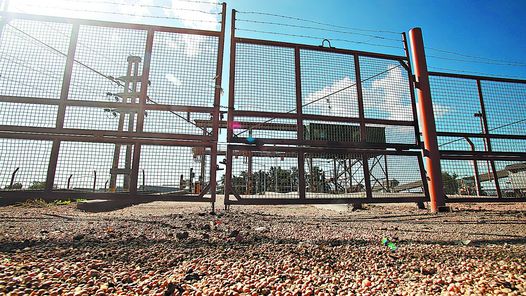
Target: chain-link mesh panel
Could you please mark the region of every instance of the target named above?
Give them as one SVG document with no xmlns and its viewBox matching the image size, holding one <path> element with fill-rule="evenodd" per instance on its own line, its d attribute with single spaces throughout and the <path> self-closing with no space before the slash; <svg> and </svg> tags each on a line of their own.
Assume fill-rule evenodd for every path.
<svg viewBox="0 0 526 296">
<path fill-rule="evenodd" d="M 370 174 L 372 193 L 373 197 L 381 197 L 394 198 L 402 196 L 405 197 L 425 197 L 424 183 L 421 173 L 417 156 L 395 155 L 370 155 L 368 162 Z"/>
<path fill-rule="evenodd" d="M 295 69 L 294 49 L 288 48 L 255 45 L 239 43 L 236 46 L 236 65 L 234 97 L 234 109 L 245 111 L 261 111 L 283 113 L 296 113 Z"/>
<path fill-rule="evenodd" d="M 364 57 L 360 57 L 360 66 L 365 114 L 366 118 L 393 120 L 414 121 L 413 112 L 411 101 L 411 91 L 407 72 L 401 64 L 403 61 Z"/>
<path fill-rule="evenodd" d="M 160 32 L 155 32 L 150 74 L 151 85 L 148 90 L 151 100 L 147 103 L 152 104 L 182 105 L 191 106 L 212 107 L 214 103 L 214 96 L 216 89 L 221 87 L 216 80 L 216 73 L 218 46 L 218 37 Z"/>
<path fill-rule="evenodd" d="M 444 185 L 444 191 L 447 196 L 452 197 L 475 196 L 496 196 L 497 194 L 495 180 L 490 161 L 460 160 L 442 160 L 442 174 Z"/>
<path fill-rule="evenodd" d="M 301 63 L 302 104 L 303 113 L 307 114 L 344 117 L 352 117 L 357 118 L 359 114 L 355 73 L 354 56 L 350 55 L 342 54 L 321 52 L 309 50 L 300 50 Z"/>
<path fill-rule="evenodd" d="M 104 191 L 109 189 L 110 170 L 112 166 L 115 145 L 108 143 L 61 142 L 54 184 L 57 189 L 71 189 L 85 191 Z"/>
<path fill-rule="evenodd" d="M 63 76 L 66 62 L 67 51 L 70 37 L 71 25 L 25 20 L 12 20 L 3 26 L 0 45 L 0 95 L 60 99 Z M 61 34 L 54 33 L 60 31 Z"/>
<path fill-rule="evenodd" d="M 282 139 L 293 140 L 297 139 L 297 127 L 296 120 L 292 119 L 273 118 L 261 117 L 242 117 L 236 116 L 232 125 L 235 137 L 242 138 L 246 138 L 249 143 L 254 143 L 262 139 Z"/>
<path fill-rule="evenodd" d="M 496 169 L 499 176 L 499 182 L 501 191 L 503 197 L 513 197 L 526 198 L 526 161 L 518 161 L 514 162 L 510 161 L 496 161 L 495 164 Z"/>
<path fill-rule="evenodd" d="M 363 158 L 361 154 L 337 154 L 328 152 L 326 153 L 305 153 L 305 172 L 306 198 L 366 198 L 365 180 L 363 172 Z"/>
<path fill-rule="evenodd" d="M 119 118 L 121 115 L 125 117 L 123 128 L 125 132 L 128 128 L 129 119 L 130 113 L 124 113 L 124 109 L 120 111 L 111 109 L 84 107 L 76 107 L 70 106 L 66 108 L 64 126 L 65 128 L 99 130 L 106 130 L 117 131 L 119 124 Z M 135 113 L 133 118 L 136 118 Z"/>
<path fill-rule="evenodd" d="M 239 195 L 243 198 L 263 199 L 274 198 L 298 198 L 298 164 L 297 153 L 293 152 L 279 152 L 251 151 L 233 150 L 232 171 L 231 187 L 235 193 Z"/>
<path fill-rule="evenodd" d="M 55 127 L 57 111 L 59 107 L 50 105 L 25 104 L 15 103 L 0 102 L 0 125 L 24 126 L 37 127 Z"/>
<path fill-rule="evenodd" d="M 185 194 L 196 193 L 200 193 L 209 182 L 210 178 L 210 147 L 181 147 L 159 146 L 146 145 L 141 147 L 141 156 L 139 170 L 139 177 L 138 188 L 140 191 L 164 193 L 180 193 Z"/>
<path fill-rule="evenodd" d="M 200 135 L 208 136 L 211 132 L 213 122 L 210 114 L 206 113 L 198 113 L 182 112 L 168 111 L 148 110 L 144 123 L 144 132 L 166 133 L 177 134 Z"/>
<path fill-rule="evenodd" d="M 106 27 L 92 26 L 80 26 L 78 40 L 76 47 L 75 60 L 72 77 L 72 84 L 70 88 L 69 99 L 74 100 L 105 101 L 123 101 L 114 95 L 124 92 L 125 81 L 127 76 L 128 62 L 129 57 L 139 57 L 141 61 L 138 65 L 137 72 L 137 76 L 140 76 L 142 72 L 142 62 L 144 58 L 147 31 Z M 134 76 L 135 72 L 133 68 L 130 76 Z M 131 92 L 135 91 L 129 86 Z M 139 85 L 137 91 L 141 90 Z"/>
<path fill-rule="evenodd" d="M 482 133 L 481 117 L 474 114 L 480 114 L 481 108 L 477 85 L 476 81 L 467 79 L 435 76 L 430 76 L 431 95 L 433 100 L 433 106 L 437 131 L 452 132 L 475 133 Z"/>
<path fill-rule="evenodd" d="M 516 83 L 485 81 L 481 81 L 482 94 L 484 100 L 488 123 L 488 132 L 491 134 L 526 135 L 526 83 Z"/>
<path fill-rule="evenodd" d="M 51 151 L 52 141 L 21 140 L 19 139 L 0 139 L 0 188 L 10 190 L 43 190 L 45 186 L 46 176 L 48 167 L 48 163 Z M 14 173 L 13 184 L 11 182 Z"/>
</svg>

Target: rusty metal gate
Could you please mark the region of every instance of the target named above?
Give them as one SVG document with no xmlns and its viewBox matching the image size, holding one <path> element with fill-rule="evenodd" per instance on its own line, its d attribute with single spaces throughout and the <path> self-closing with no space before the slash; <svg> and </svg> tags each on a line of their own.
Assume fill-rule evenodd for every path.
<svg viewBox="0 0 526 296">
<path fill-rule="evenodd" d="M 434 72 L 429 72 L 440 153 L 445 195 L 449 197 L 445 202 L 515 201 L 526 201 L 526 80 L 497 78 Z"/>
<path fill-rule="evenodd" d="M 226 4 L 222 4 L 220 30 L 213 31 L 72 19 L 22 14 L 4 14 L 1 19 L 0 62 L 0 168 L 1 196 L 3 200 L 21 200 L 31 197 L 50 199 L 64 198 L 113 199 L 133 197 L 137 200 L 215 201 L 216 189 L 216 163 Z M 210 125 L 200 125 L 199 121 L 209 121 Z"/>
<path fill-rule="evenodd" d="M 411 71 L 408 57 L 264 40 L 235 37 L 236 12 L 233 10 L 230 70 L 228 129 L 228 146 L 224 184 L 225 204 L 355 203 L 370 202 L 422 202 L 428 200 L 427 185 L 420 149 L 420 141 Z"/>
</svg>

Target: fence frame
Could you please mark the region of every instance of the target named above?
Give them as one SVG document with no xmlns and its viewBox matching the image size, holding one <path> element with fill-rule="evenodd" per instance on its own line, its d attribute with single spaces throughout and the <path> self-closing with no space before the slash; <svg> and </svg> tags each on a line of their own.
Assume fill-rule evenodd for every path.
<svg viewBox="0 0 526 296">
<path fill-rule="evenodd" d="M 116 200 L 128 199 L 134 202 L 146 202 L 155 200 L 209 202 L 213 205 L 216 199 L 216 178 L 217 146 L 219 130 L 221 88 L 215 87 L 212 107 L 202 107 L 181 105 L 147 104 L 149 75 L 155 32 L 161 32 L 216 37 L 218 41 L 215 85 L 221 85 L 223 64 L 226 13 L 226 3 L 222 3 L 221 26 L 220 31 L 213 31 L 163 26 L 125 23 L 36 15 L 0 12 L 0 35 L 6 23 L 14 19 L 70 24 L 72 29 L 69 42 L 66 65 L 63 76 L 60 99 L 0 95 L 0 102 L 58 106 L 55 128 L 46 128 L 8 125 L 0 125 L 0 138 L 15 139 L 52 140 L 53 142 L 46 179 L 46 190 L 0 190 L 0 203 L 9 203 L 23 201 L 28 198 L 37 197 L 47 200 L 74 198 Z M 75 100 L 68 100 L 69 90 L 75 58 L 79 29 L 81 25 L 110 28 L 139 30 L 147 33 L 142 70 L 139 103 L 132 103 L 127 107 L 120 102 L 110 102 Z M 134 146 L 131 168 L 129 192 L 86 192 L 54 189 L 54 181 L 60 146 L 62 141 L 101 143 L 126 144 Z M 200 194 L 185 194 L 175 193 L 159 195 L 142 193 L 137 190 L 141 145 L 199 147 L 210 148 L 210 181 Z M 66 106 L 106 108 L 123 108 L 136 109 L 137 115 L 136 131 L 116 131 L 64 128 Z M 149 110 L 205 113 L 212 114 L 211 135 L 192 135 L 172 133 L 143 132 L 145 113 Z M 211 197 L 205 197 L 208 192 Z"/>
<path fill-rule="evenodd" d="M 484 160 L 489 161 L 492 177 L 495 184 L 497 197 L 475 197 L 471 196 L 465 197 L 446 198 L 446 203 L 475 202 L 525 202 L 526 198 L 512 198 L 503 196 L 499 178 L 494 177 L 499 175 L 495 165 L 495 161 L 526 161 L 526 152 L 493 151 L 491 141 L 493 139 L 507 139 L 526 140 L 526 135 L 506 134 L 501 134 L 491 133 L 489 128 L 482 86 L 482 81 L 524 84 L 526 87 L 526 80 L 521 79 L 501 78 L 484 76 L 461 74 L 438 72 L 429 72 L 429 76 L 464 79 L 476 82 L 481 115 L 481 119 L 484 129 L 479 133 L 454 132 L 436 131 L 437 137 L 446 136 L 444 137 L 473 138 L 483 139 L 487 147 L 487 151 L 452 150 L 440 149 L 440 160 L 468 160 L 473 161 Z"/>
<path fill-rule="evenodd" d="M 420 174 L 425 181 L 425 173 L 420 153 L 414 153 L 407 150 L 418 149 L 422 146 L 417 116 L 416 104 L 413 79 L 406 37 L 402 34 L 406 56 L 401 56 L 336 48 L 267 40 L 236 37 L 236 10 L 232 10 L 230 57 L 229 105 L 228 122 L 233 123 L 236 116 L 261 118 L 266 117 L 295 120 L 297 128 L 297 139 L 282 139 L 268 138 L 258 139 L 256 145 L 240 146 L 247 143 L 247 139 L 235 137 L 232 126 L 227 126 L 227 138 L 228 142 L 225 181 L 225 206 L 232 204 L 279 204 L 344 203 L 383 202 L 416 202 L 420 204 L 429 199 L 427 183 L 423 182 L 425 198 L 404 197 L 396 198 L 373 198 L 368 162 L 365 156 L 362 160 L 367 199 L 341 198 L 305 199 L 305 185 L 304 152 L 345 152 L 384 153 L 390 155 L 413 155 L 418 157 Z M 296 96 L 295 101 L 296 113 L 276 113 L 260 111 L 245 111 L 235 110 L 236 52 L 236 44 L 245 44 L 293 49 L 294 53 L 295 92 Z M 342 54 L 352 57 L 354 62 L 359 117 L 343 117 L 307 114 L 303 114 L 303 106 L 300 50 Z M 265 198 L 254 200 L 241 199 L 232 188 L 232 177 L 233 149 L 238 149 L 252 151 L 266 151 L 271 148 L 277 151 L 298 151 L 298 169 L 299 195 L 297 199 L 287 199 Z M 408 87 L 410 93 L 412 121 L 366 118 L 359 57 L 367 57 L 391 60 L 399 63 L 407 71 Z M 352 143 L 310 140 L 304 139 L 304 120 L 317 120 L 327 122 L 354 123 L 359 125 L 360 135 L 360 141 Z M 412 127 L 414 131 L 415 142 L 411 144 L 404 144 L 382 143 L 378 144 L 366 142 L 366 124 L 375 124 Z M 233 202 L 228 198 L 233 194 L 238 200 Z M 293 147 L 283 147 L 288 145 Z"/>
</svg>

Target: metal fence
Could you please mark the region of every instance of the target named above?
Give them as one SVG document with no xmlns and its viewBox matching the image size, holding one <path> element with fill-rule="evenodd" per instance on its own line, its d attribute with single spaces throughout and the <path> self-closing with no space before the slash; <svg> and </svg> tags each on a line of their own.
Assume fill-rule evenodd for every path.
<svg viewBox="0 0 526 296">
<path fill-rule="evenodd" d="M 235 37 L 235 10 L 233 14 L 231 52 L 228 125 L 228 147 L 225 183 L 225 203 L 250 204 L 309 203 L 339 203 L 423 201 L 427 198 L 424 172 L 420 152 L 410 150 L 421 148 L 410 67 L 408 57 L 299 44 Z"/>
<path fill-rule="evenodd" d="M 526 81 L 522 80 L 493 78 L 487 77 L 431 72 L 430 81 L 438 136 L 445 193 L 449 198 L 446 202 L 465 201 L 524 201 L 526 196 Z"/>
<path fill-rule="evenodd" d="M 21 14 L 3 14 L 1 22 L 0 57 L 0 181 L 2 197 L 25 198 L 36 196 L 50 199 L 79 197 L 113 199 L 131 196 L 146 199 L 204 201 L 214 201 L 216 189 L 216 165 L 224 39 L 225 7 L 223 3 L 222 19 L 218 24 L 221 30 L 211 31 L 61 18 Z"/>
</svg>

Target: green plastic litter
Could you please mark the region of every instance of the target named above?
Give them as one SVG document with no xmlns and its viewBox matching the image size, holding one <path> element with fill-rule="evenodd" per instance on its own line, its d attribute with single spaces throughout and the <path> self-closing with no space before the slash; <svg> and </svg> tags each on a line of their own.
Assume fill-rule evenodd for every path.
<svg viewBox="0 0 526 296">
<path fill-rule="evenodd" d="M 386 246 L 393 251 L 397 250 L 397 246 L 392 242 L 390 242 L 387 238 L 383 238 L 381 241 L 382 244 Z"/>
<path fill-rule="evenodd" d="M 397 247 L 394 243 L 390 242 L 386 245 L 393 251 L 394 251 L 398 248 Z"/>
</svg>

